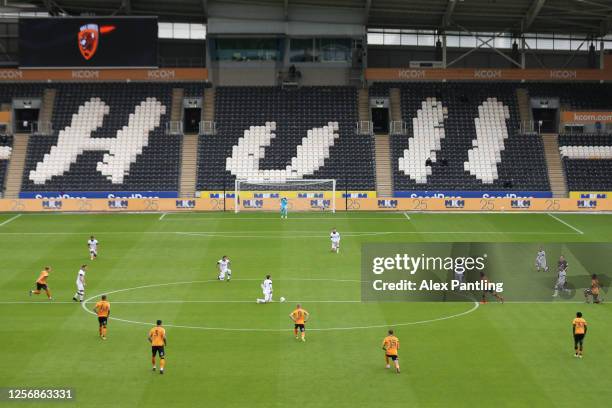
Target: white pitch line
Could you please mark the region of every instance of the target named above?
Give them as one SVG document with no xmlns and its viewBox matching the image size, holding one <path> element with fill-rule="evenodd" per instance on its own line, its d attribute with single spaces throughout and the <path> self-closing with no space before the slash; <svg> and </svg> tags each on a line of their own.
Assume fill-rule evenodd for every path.
<svg viewBox="0 0 612 408">
<path fill-rule="evenodd" d="M 473 312 L 479 307 L 478 301 L 470 301 L 474 305 L 468 310 L 454 314 L 426 320 L 395 323 L 389 324 L 389 323 L 365 326 L 344 326 L 346 327 L 309 328 L 310 331 L 338 331 L 359 330 L 397 326 L 404 326 L 426 324 L 455 318 L 463 316 Z M 290 329 L 254 328 L 234 328 L 222 327 L 200 326 L 194 326 L 171 324 L 166 323 L 165 327 L 203 330 L 241 332 L 274 332 L 278 333 L 287 331 Z M 105 292 L 107 295 L 117 293 L 146 288 L 163 287 L 174 285 L 181 285 L 193 283 L 209 283 L 216 282 L 216 280 L 208 280 L 204 281 L 173 282 L 158 284 L 152 284 L 136 287 L 126 288 Z M 113 317 L 108 318 L 111 320 L 140 325 L 150 325 L 150 323 L 146 322 Z M 307 281 L 311 280 L 332 281 L 356 281 L 352 280 L 315 278 L 310 279 L 289 278 L 279 280 Z M 95 316 L 95 312 L 87 308 L 87 303 L 100 296 L 101 294 L 90 297 L 80 304 L 84 311 Z M 258 279 L 237 279 L 244 281 L 260 280 Z"/>
<path fill-rule="evenodd" d="M 22 214 L 18 214 L 5 221 L 1 223 L 0 222 L 0 227 L 1 227 L 7 224 L 20 217 L 21 217 Z"/>
<path fill-rule="evenodd" d="M 407 212 L 404 212 L 403 214 L 408 220 L 412 220 L 411 219 Z"/>
<path fill-rule="evenodd" d="M 279 217 L 238 217 L 234 218 L 224 217 L 170 217 L 167 221 L 217 221 L 221 220 L 228 221 L 241 221 L 245 220 L 252 221 L 266 221 L 279 219 Z M 288 220 L 294 221 L 309 220 L 307 221 L 316 220 L 327 220 L 331 221 L 344 220 L 366 220 L 389 221 L 396 221 L 402 219 L 401 217 L 338 217 L 332 216 L 314 217 L 310 216 L 308 217 L 296 217 L 288 218 Z"/>
<path fill-rule="evenodd" d="M 347 236 L 386 235 L 401 235 L 424 234 L 439 235 L 452 234 L 464 235 L 479 234 L 483 235 L 490 234 L 529 235 L 577 235 L 573 232 L 525 231 L 352 231 L 343 234 Z M 273 237 L 278 238 L 278 234 L 283 233 L 288 233 L 291 231 L 280 230 L 276 231 L 257 231 L 257 233 L 268 233 L 271 235 L 232 235 L 235 234 L 247 234 L 254 231 L 228 231 L 224 232 L 206 231 L 93 231 L 97 235 L 114 235 L 137 234 L 159 234 L 203 236 L 220 237 L 245 238 L 266 238 Z M 89 230 L 81 232 L 0 232 L 0 236 L 5 235 L 21 235 L 34 236 L 39 235 L 43 236 L 56 235 L 87 235 L 93 232 Z M 329 237 L 328 232 L 316 231 L 292 231 L 297 234 L 304 233 L 319 233 L 327 235 L 305 236 L 305 238 L 312 238 Z M 294 238 L 301 238 L 297 236 Z"/>
<path fill-rule="evenodd" d="M 575 231 L 581 235 L 584 235 L 584 232 L 565 221 L 550 213 L 548 213 L 549 216 L 568 227 Z"/>
<path fill-rule="evenodd" d="M 165 211 L 159 218 L 159 221 L 163 220 L 167 214 Z"/>
<path fill-rule="evenodd" d="M 154 304 L 224 304 L 247 303 L 255 303 L 255 300 L 214 300 L 149 300 L 115 301 L 111 301 L 113 305 L 118 304 L 135 304 L 133 305 L 141 304 L 145 305 Z M 78 304 L 82 302 L 66 301 L 0 301 L 0 305 L 9 305 L 30 304 L 34 305 L 39 304 Z M 285 300 L 285 302 L 302 303 L 367 303 L 360 300 L 302 300 Z M 272 303 L 283 303 L 279 301 L 275 301 Z"/>
<path fill-rule="evenodd" d="M 112 301 L 112 304 L 141 304 L 145 305 L 152 304 L 188 304 L 192 303 L 197 304 L 221 304 L 244 303 L 254 303 L 254 300 L 156 300 L 158 301 L 146 300 L 141 301 L 135 300 L 133 301 Z M 504 303 L 496 302 L 491 302 L 487 304 L 497 304 L 501 305 L 506 304 L 553 304 L 557 305 L 580 304 L 587 304 L 583 301 L 565 301 L 561 300 L 537 301 L 519 301 L 505 300 Z M 40 305 L 63 304 L 78 304 L 81 302 L 67 301 L 0 301 L 0 305 Z M 382 303 L 380 302 L 375 302 L 356 300 L 309 300 L 299 299 L 297 300 L 289 299 L 284 302 L 287 303 L 336 303 L 340 304 L 345 303 Z M 427 302 L 417 302 L 420 303 L 443 303 L 442 302 Z M 283 302 L 275 301 L 273 303 L 281 303 Z M 458 302 L 447 302 L 450 303 L 460 303 Z"/>
</svg>

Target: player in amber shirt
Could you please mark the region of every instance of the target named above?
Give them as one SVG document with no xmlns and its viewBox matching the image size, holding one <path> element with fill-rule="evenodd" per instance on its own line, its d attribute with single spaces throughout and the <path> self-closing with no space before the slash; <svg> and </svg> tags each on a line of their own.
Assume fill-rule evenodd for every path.
<svg viewBox="0 0 612 408">
<path fill-rule="evenodd" d="M 577 311 L 576 317 L 572 322 L 572 330 L 574 341 L 575 357 L 582 358 L 583 352 L 583 342 L 586 335 L 587 329 L 587 324 L 586 320 L 582 318 L 582 313 Z"/>
<path fill-rule="evenodd" d="M 301 334 L 301 340 L 305 343 L 305 324 L 309 317 L 309 313 L 304 309 L 302 308 L 300 304 L 297 304 L 296 308 L 289 316 L 294 323 L 294 334 L 296 339 L 298 339 L 298 329 Z"/>
<path fill-rule="evenodd" d="M 107 323 L 110 312 L 110 304 L 107 300 L 107 296 L 102 294 L 101 301 L 97 302 L 93 310 L 97 315 L 99 323 L 99 334 L 102 339 L 106 340 L 107 327 Z"/>
<path fill-rule="evenodd" d="M 156 369 L 156 354 L 160 353 L 159 354 L 160 360 L 160 374 L 164 374 L 165 362 L 165 357 L 166 335 L 165 329 L 162 326 L 162 320 L 157 320 L 155 327 L 150 330 L 148 336 L 148 340 L 152 346 L 152 362 L 153 366 L 152 370 L 155 371 Z"/>
<path fill-rule="evenodd" d="M 33 293 L 37 295 L 41 293 L 41 290 L 44 290 L 49 300 L 52 300 L 51 293 L 48 287 L 47 281 L 50 273 L 52 271 L 51 267 L 47 266 L 41 271 L 39 276 L 36 282 L 36 290 L 29 290 L 30 297 Z"/>
<path fill-rule="evenodd" d="M 592 302 L 595 303 L 601 303 L 601 301 L 599 297 L 600 287 L 601 287 L 600 283 L 596 274 L 592 275 L 591 283 L 591 287 L 584 290 L 584 294 L 586 303 L 589 303 L 589 296 L 593 297 L 592 298 Z"/>
<path fill-rule="evenodd" d="M 400 371 L 399 360 L 398 353 L 400 345 L 399 339 L 394 335 L 394 330 L 389 330 L 388 335 L 384 338 L 382 346 L 383 350 L 385 350 L 385 355 L 386 369 L 390 368 L 389 358 L 393 361 L 397 372 L 399 375 Z"/>
</svg>

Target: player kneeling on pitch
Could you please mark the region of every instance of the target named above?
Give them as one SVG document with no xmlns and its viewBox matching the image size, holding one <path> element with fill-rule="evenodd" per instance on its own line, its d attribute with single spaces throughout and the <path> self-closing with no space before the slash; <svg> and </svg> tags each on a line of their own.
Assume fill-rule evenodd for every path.
<svg viewBox="0 0 612 408">
<path fill-rule="evenodd" d="M 590 303 L 590 301 L 589 297 L 591 297 L 592 298 L 592 302 L 597 304 L 601 303 L 601 299 L 599 298 L 600 290 L 600 284 L 596 274 L 592 275 L 591 283 L 591 287 L 584 290 L 584 294 L 586 303 Z"/>
<path fill-rule="evenodd" d="M 273 287 L 271 277 L 270 275 L 266 275 L 265 279 L 260 286 L 261 286 L 264 297 L 263 299 L 256 299 L 257 303 L 268 303 L 272 302 L 273 292 Z"/>
<path fill-rule="evenodd" d="M 302 309 L 301 305 L 297 304 L 296 308 L 289 316 L 294 323 L 294 334 L 296 339 L 298 339 L 298 330 L 301 334 L 301 340 L 305 343 L 305 324 L 309 318 L 309 314 L 306 310 Z"/>
<path fill-rule="evenodd" d="M 397 372 L 399 375 L 400 371 L 399 360 L 398 353 L 400 345 L 399 339 L 394 335 L 394 330 L 388 330 L 388 336 L 385 337 L 383 341 L 382 347 L 385 352 L 385 356 L 386 368 L 389 369 L 390 365 L 389 358 L 393 361 Z"/>
</svg>

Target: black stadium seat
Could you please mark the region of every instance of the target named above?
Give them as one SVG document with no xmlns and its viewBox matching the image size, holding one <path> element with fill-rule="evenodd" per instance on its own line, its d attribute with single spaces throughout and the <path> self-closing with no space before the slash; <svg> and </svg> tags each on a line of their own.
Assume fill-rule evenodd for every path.
<svg viewBox="0 0 612 408">
<path fill-rule="evenodd" d="M 337 189 L 366 190 L 375 190 L 375 183 L 372 153 L 372 141 L 370 137 L 355 134 L 357 118 L 357 90 L 351 87 L 307 87 L 291 90 L 268 87 L 221 87 L 216 89 L 215 115 L 217 136 L 200 136 L 198 166 L 198 181 L 197 185 L 199 190 L 214 190 L 233 189 L 235 177 L 226 169 L 226 159 L 232 155 L 232 148 L 251 126 L 261 126 L 268 122 L 276 122 L 276 137 L 267 148 L 265 158 L 260 161 L 260 169 L 284 169 L 295 155 L 297 147 L 310 129 L 325 126 L 329 122 L 339 122 L 339 137 L 330 150 L 330 157 L 326 159 L 324 165 L 307 178 L 320 179 L 337 179 Z"/>
<path fill-rule="evenodd" d="M 22 187 L 22 191 L 178 191 L 181 137 L 177 135 L 165 135 L 165 129 L 171 110 L 172 88 L 186 86 L 182 84 L 122 83 L 102 84 L 65 83 L 53 85 L 57 90 L 53 116 L 54 134 L 50 136 L 37 136 L 32 138 L 29 144 Z M 135 107 L 148 97 L 154 97 L 166 107 L 166 112 L 161 118 L 161 125 L 150 133 L 149 142 L 135 162 L 131 164 L 129 173 L 121 184 L 114 184 L 96 170 L 96 164 L 102 159 L 104 151 L 85 151 L 70 167 L 70 171 L 59 176 L 55 176 L 43 184 L 36 184 L 29 178 L 29 174 L 57 142 L 59 131 L 70 125 L 72 117 L 84 103 L 93 97 L 98 97 L 110 106 L 110 113 L 105 117 L 102 128 L 93 132 L 92 137 L 100 137 L 115 138 L 117 130 L 127 125 L 129 115 L 134 112 Z"/>
<path fill-rule="evenodd" d="M 518 191 L 550 191 L 542 143 L 539 137 L 519 134 L 519 115 L 515 92 L 517 84 L 495 83 L 409 83 L 403 84 L 381 83 L 373 86 L 373 96 L 387 96 L 389 87 L 397 87 L 401 89 L 401 99 L 402 117 L 407 126 L 409 136 L 393 135 L 392 140 L 394 183 L 395 191 L 423 190 Z M 418 183 L 399 170 L 398 159 L 409 146 L 409 139 L 413 133 L 413 121 L 426 98 L 436 98 L 448 110 L 448 117 L 444 120 L 445 137 L 441 141 L 441 149 L 437 154 L 437 161 L 432 164 L 432 174 L 428 176 L 427 183 Z M 509 117 L 506 121 L 508 136 L 504 143 L 505 148 L 501 153 L 501 163 L 497 164 L 498 178 L 491 183 L 485 183 L 466 171 L 463 164 L 468 160 L 468 153 L 476 136 L 475 120 L 479 115 L 478 107 L 489 98 L 495 98 L 509 108 Z"/>
</svg>

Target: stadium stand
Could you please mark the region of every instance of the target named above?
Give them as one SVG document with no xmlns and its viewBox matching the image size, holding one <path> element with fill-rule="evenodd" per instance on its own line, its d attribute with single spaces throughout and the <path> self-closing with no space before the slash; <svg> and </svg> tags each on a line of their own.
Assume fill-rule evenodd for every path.
<svg viewBox="0 0 612 408">
<path fill-rule="evenodd" d="M 31 139 L 25 166 L 22 191 L 178 191 L 181 135 L 165 135 L 165 125 L 169 118 L 172 89 L 176 84 L 125 83 L 101 84 L 85 84 L 68 83 L 55 85 L 58 101 L 53 114 L 54 134 L 50 136 L 38 136 Z M 99 109 L 106 104 L 108 113 L 103 119 L 102 126 L 91 133 L 92 139 L 117 137 L 121 128 L 125 133 L 128 122 L 138 111 L 137 106 L 143 104 L 140 118 L 134 120 L 134 127 L 128 131 L 132 143 L 141 143 L 142 150 L 135 156 L 121 158 L 132 162 L 124 174 L 104 175 L 98 170 L 99 163 L 107 158 L 107 152 L 102 150 L 84 150 L 67 170 L 65 163 L 67 151 L 49 158 L 57 162 L 52 165 L 61 166 L 61 175 L 33 180 L 31 173 L 57 143 L 59 132 L 70 126 L 75 114 L 81 110 L 87 111 L 87 100 Z M 180 84 L 194 90 L 199 85 L 191 84 Z M 158 101 L 164 108 L 155 108 L 152 101 Z M 67 150 L 77 148 L 73 145 L 68 145 Z M 147 126 L 154 128 L 149 132 L 145 131 Z M 144 123 L 152 120 L 153 125 Z M 147 101 L 151 103 L 145 107 Z"/>
<path fill-rule="evenodd" d="M 579 83 L 534 83 L 522 84 L 529 89 L 530 97 L 558 97 L 561 105 L 562 109 L 578 110 L 599 109 L 608 109 L 612 108 L 612 85 L 588 82 L 583 82 Z"/>
<path fill-rule="evenodd" d="M 612 136 L 600 134 L 580 134 L 578 135 L 560 135 L 559 140 L 560 152 L 562 156 L 567 179 L 568 187 L 571 191 L 612 191 Z"/>
<path fill-rule="evenodd" d="M 217 136 L 201 136 L 199 146 L 198 190 L 232 189 L 236 174 L 227 170 L 242 165 L 250 150 L 242 145 L 251 139 L 254 162 L 248 166 L 263 171 L 256 173 L 275 181 L 281 181 L 288 175 L 314 179 L 337 179 L 337 189 L 366 190 L 375 190 L 375 183 L 371 137 L 355 134 L 357 118 L 357 89 L 350 87 L 307 87 L 289 90 L 269 87 L 220 87 L 216 89 L 215 110 Z M 233 153 L 237 155 L 238 160 L 229 159 Z M 260 150 L 265 145 L 265 151 Z"/>
<path fill-rule="evenodd" d="M 511 83 L 421 83 L 405 84 L 377 83 L 371 89 L 371 94 L 378 96 L 387 96 L 389 88 L 396 87 L 401 89 L 402 118 L 407 127 L 407 135 L 392 135 L 394 181 L 395 191 L 424 190 L 493 190 L 550 191 L 541 138 L 519 134 L 519 124 L 518 109 L 515 92 L 516 85 Z M 421 164 L 413 164 L 417 157 Z M 422 166 L 424 157 L 428 165 Z M 411 165 L 412 171 L 406 171 Z"/>
</svg>

